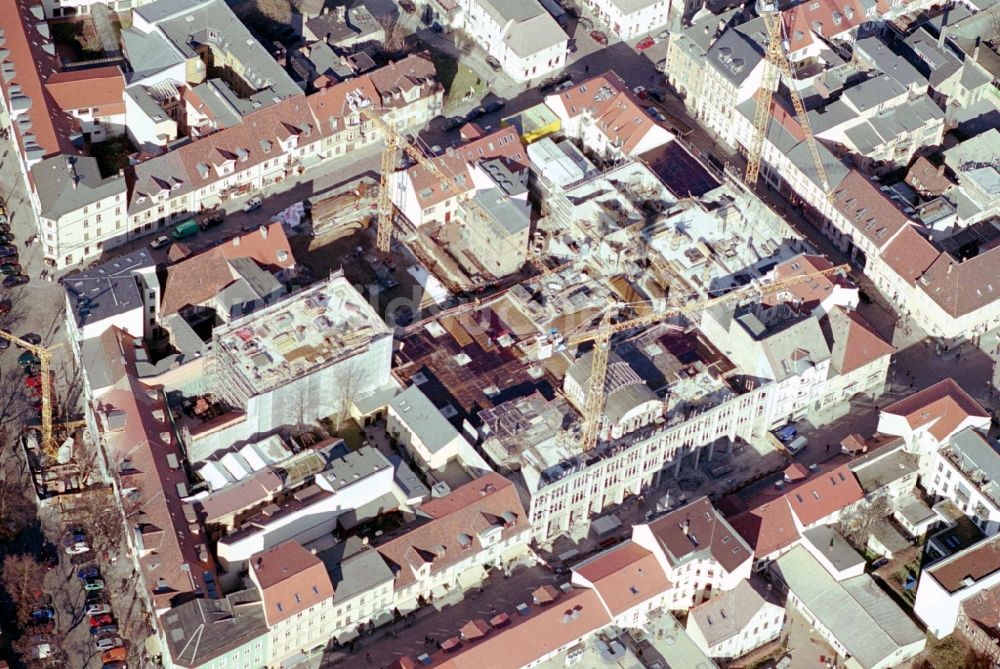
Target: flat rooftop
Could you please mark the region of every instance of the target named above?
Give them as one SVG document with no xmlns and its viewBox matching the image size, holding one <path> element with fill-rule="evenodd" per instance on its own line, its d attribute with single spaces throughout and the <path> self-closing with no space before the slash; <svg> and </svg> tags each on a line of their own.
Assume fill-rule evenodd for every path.
<svg viewBox="0 0 1000 669">
<path fill-rule="evenodd" d="M 391 336 L 391 332 L 374 309 L 343 276 L 338 276 L 216 330 L 213 336 L 215 344 L 246 382 L 258 393 L 269 390 L 298 376 L 354 354 L 367 347 L 371 342 L 384 336 Z"/>
<path fill-rule="evenodd" d="M 77 326 L 81 328 L 90 324 L 143 307 L 142 294 L 135 274 L 155 271 L 155 264 L 146 250 L 141 249 L 126 256 L 117 258 L 81 273 L 67 277 L 64 281 L 64 287 Z"/>
</svg>

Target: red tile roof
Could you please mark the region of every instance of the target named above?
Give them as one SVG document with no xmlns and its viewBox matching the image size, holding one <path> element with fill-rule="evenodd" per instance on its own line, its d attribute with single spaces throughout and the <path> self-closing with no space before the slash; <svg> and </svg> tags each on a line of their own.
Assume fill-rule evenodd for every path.
<svg viewBox="0 0 1000 669">
<path fill-rule="evenodd" d="M 754 556 L 761 558 L 792 545 L 800 538 L 793 514 L 803 526 L 807 527 L 830 516 L 863 498 L 863 490 L 853 474 L 845 464 L 827 471 L 819 471 L 781 491 L 763 493 L 749 502 L 749 509 L 733 517 L 731 523 L 754 549 Z"/>
<path fill-rule="evenodd" d="M 510 613 L 511 624 L 494 631 L 480 641 L 463 642 L 461 646 L 449 654 L 441 652 L 435 654 L 433 666 L 444 669 L 519 669 L 556 650 L 587 636 L 611 623 L 611 619 L 601 603 L 596 591 L 589 589 L 579 589 L 571 591 L 554 603 L 546 606 L 529 606 L 525 615 Z"/>
<path fill-rule="evenodd" d="M 490 133 L 453 149 L 448 149 L 446 153 L 433 159 L 433 164 L 463 187 L 462 193 L 466 193 L 474 189 L 471 165 L 483 160 L 499 157 L 511 171 L 516 173 L 528 169 L 526 151 L 516 128 L 509 126 Z M 424 166 L 418 164 L 408 168 L 407 173 L 421 208 L 425 208 L 453 198 L 458 194 L 443 185 L 440 179 Z"/>
<path fill-rule="evenodd" d="M 293 268 L 296 263 L 286 234 L 281 222 L 273 222 L 226 241 L 218 247 L 227 259 L 250 258 L 257 262 L 260 266 L 286 269 Z"/>
<path fill-rule="evenodd" d="M 290 541 L 257 554 L 250 561 L 251 575 L 261 590 L 267 624 L 272 626 L 334 596 L 334 589 L 324 564 L 321 560 L 296 542 Z"/>
<path fill-rule="evenodd" d="M 789 53 L 793 53 L 812 44 L 814 40 L 813 32 L 827 39 L 850 30 L 866 21 L 865 9 L 859 0 L 807 0 L 781 12 L 788 45 L 786 49 Z"/>
<path fill-rule="evenodd" d="M 551 96 L 560 100 L 570 118 L 574 118 L 587 111 L 590 115 L 594 124 L 624 153 L 630 153 L 635 150 L 650 131 L 661 127 L 646 113 L 642 104 L 618 74 L 610 70 Z"/>
<path fill-rule="evenodd" d="M 146 551 L 139 561 L 146 587 L 150 589 L 155 606 L 159 609 L 171 607 L 195 597 L 221 593 L 216 577 L 214 561 L 209 551 L 205 533 L 192 507 L 182 501 L 182 494 L 186 495 L 187 482 L 180 445 L 170 426 L 167 406 L 162 393 L 128 376 L 98 400 L 98 414 L 124 412 L 124 427 L 118 430 L 118 418 L 102 419 L 102 434 L 106 441 L 109 457 L 117 466 L 121 489 L 137 491 L 141 513 L 132 521 L 138 528 Z"/>
<path fill-rule="evenodd" d="M 812 308 L 818 305 L 832 293 L 835 286 L 853 287 L 852 282 L 846 277 L 834 273 L 834 275 L 818 276 L 808 281 L 804 281 L 790 285 L 786 290 L 806 308 Z M 825 256 L 802 254 L 779 263 L 774 269 L 775 279 L 780 280 L 830 269 L 834 266 Z"/>
<path fill-rule="evenodd" d="M 378 546 L 378 550 L 395 574 L 397 589 L 416 582 L 416 570 L 426 564 L 430 564 L 430 573 L 434 574 L 466 559 L 473 554 L 483 549 L 482 534 L 499 528 L 501 541 L 530 530 L 528 520 L 514 485 L 508 480 L 496 473 L 490 473 L 456 489 L 449 495 L 429 501 L 419 508 L 420 516 L 429 519 L 402 534 Z"/>
<path fill-rule="evenodd" d="M 889 267 L 911 285 L 915 284 L 917 280 L 935 261 L 942 253 L 932 242 L 919 232 L 917 226 L 911 224 L 903 227 L 898 234 L 882 252 L 883 259 Z"/>
<path fill-rule="evenodd" d="M 945 175 L 943 166 L 937 168 L 925 156 L 919 156 L 906 175 L 905 182 L 924 196 L 936 196 L 942 194 L 955 184 Z"/>
<path fill-rule="evenodd" d="M 856 311 L 850 311 L 836 305 L 827 316 L 834 336 L 832 351 L 833 362 L 840 374 L 847 374 L 881 358 L 895 353 L 896 349 L 882 338 L 868 321 Z"/>
<path fill-rule="evenodd" d="M 30 99 L 30 108 L 23 117 L 30 118 L 31 128 L 23 131 L 15 130 L 22 152 L 27 148 L 24 138 L 30 134 L 46 156 L 60 153 L 78 154 L 79 150 L 72 144 L 71 135 L 77 127 L 76 121 L 60 110 L 45 87 L 45 82 L 58 70 L 58 58 L 44 49 L 43 44 L 52 45 L 52 41 L 38 32 L 36 26 L 44 24 L 41 3 L 30 0 L 0 0 L 0 27 L 4 35 L 3 49 L 7 52 L 2 61 L 13 67 L 14 77 L 8 80 L 6 75 L 0 79 L 7 99 L 22 97 Z M 17 86 L 21 89 L 17 96 L 10 95 L 12 86 Z M 40 15 L 36 16 L 31 9 L 37 9 Z"/>
<path fill-rule="evenodd" d="M 857 170 L 851 170 L 841 183 L 834 188 L 833 195 L 834 206 L 860 234 L 866 237 L 878 248 L 882 248 L 910 222 L 906 215 L 887 197 L 878 189 L 877 185 Z"/>
<path fill-rule="evenodd" d="M 735 530 L 714 507 L 707 497 L 701 497 L 648 523 L 650 530 L 665 553 L 669 564 L 674 567 L 690 558 L 704 554 L 710 556 L 730 572 L 734 571 L 750 557 L 751 552 Z"/>
<path fill-rule="evenodd" d="M 931 425 L 929 431 L 938 441 L 942 441 L 952 434 L 969 417 L 989 418 L 989 414 L 967 393 L 953 380 L 953 379 L 948 378 L 909 396 L 885 408 L 882 413 L 905 417 L 912 430 L 927 425 Z"/>
<path fill-rule="evenodd" d="M 950 593 L 954 593 L 966 588 L 965 579 L 970 577 L 976 582 L 1000 570 L 1000 536 L 996 536 L 984 540 L 946 559 L 931 566 L 927 570 L 934 579 L 946 590 Z"/>
<path fill-rule="evenodd" d="M 653 553 L 633 542 L 629 541 L 611 549 L 575 567 L 574 571 L 594 586 L 612 616 L 617 616 L 627 611 L 635 606 L 667 591 L 672 586 Z"/>
<path fill-rule="evenodd" d="M 60 108 L 71 113 L 75 110 L 85 108 L 96 108 L 100 110 L 94 116 L 120 115 L 125 113 L 124 92 L 126 82 L 118 65 L 98 68 L 55 73 L 48 78 L 46 87 Z"/>
<path fill-rule="evenodd" d="M 987 306 L 1000 298 L 1000 245 L 986 250 L 981 249 L 979 254 L 963 261 L 958 261 L 947 253 L 941 253 L 937 258 L 918 280 L 917 286 L 948 314 L 954 317 L 960 317 Z"/>
</svg>

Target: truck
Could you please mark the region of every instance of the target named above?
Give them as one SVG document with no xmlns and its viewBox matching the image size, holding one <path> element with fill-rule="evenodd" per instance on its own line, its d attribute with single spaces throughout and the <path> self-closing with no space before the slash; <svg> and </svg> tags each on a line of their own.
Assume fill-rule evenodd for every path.
<svg viewBox="0 0 1000 669">
<path fill-rule="evenodd" d="M 178 224 L 171 233 L 171 237 L 175 240 L 180 240 L 194 235 L 198 233 L 200 229 L 197 222 L 191 218 Z"/>
<path fill-rule="evenodd" d="M 794 456 L 808 445 L 808 440 L 803 436 L 798 436 L 786 445 L 787 450 Z"/>
</svg>

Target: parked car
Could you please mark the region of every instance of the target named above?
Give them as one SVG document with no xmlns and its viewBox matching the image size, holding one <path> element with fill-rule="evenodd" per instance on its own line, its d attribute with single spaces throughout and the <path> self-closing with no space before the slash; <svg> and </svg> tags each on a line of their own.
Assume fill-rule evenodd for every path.
<svg viewBox="0 0 1000 669">
<path fill-rule="evenodd" d="M 490 68 L 497 72 L 502 71 L 502 66 L 496 58 L 492 56 L 488 56 L 485 61 Z"/>
<path fill-rule="evenodd" d="M 96 616 L 106 614 L 111 614 L 111 607 L 105 603 L 95 603 L 86 605 L 84 613 L 89 616 Z"/>
<path fill-rule="evenodd" d="M 104 581 L 99 578 L 93 578 L 85 581 L 84 584 L 84 589 L 87 591 L 94 591 L 103 590 L 105 586 Z"/>
<path fill-rule="evenodd" d="M 198 221 L 198 225 L 203 231 L 221 224 L 224 220 L 224 213 L 220 210 L 216 210 L 206 215 Z"/>
<path fill-rule="evenodd" d="M 0 231 L 0 244 L 12 244 L 14 240 L 14 236 L 8 231 Z"/>
<path fill-rule="evenodd" d="M 69 555 L 77 555 L 87 553 L 91 550 L 86 543 L 79 542 L 66 547 L 65 552 Z"/>
<path fill-rule="evenodd" d="M 5 263 L 0 265 L 0 274 L 6 275 L 13 274 L 19 274 L 22 272 L 22 268 L 20 264 L 16 263 Z"/>
<path fill-rule="evenodd" d="M 166 235 L 161 235 L 155 239 L 150 242 L 149 246 L 153 249 L 158 249 L 166 246 L 171 243 L 170 237 Z"/>
<path fill-rule="evenodd" d="M 99 636 L 109 634 L 116 634 L 118 631 L 118 625 L 111 623 L 96 627 L 92 627 L 90 630 L 91 636 Z"/>
<path fill-rule="evenodd" d="M 40 345 L 42 340 L 41 336 L 36 333 L 25 333 L 20 336 L 21 340 L 33 345 Z"/>
<path fill-rule="evenodd" d="M 0 244 L 0 255 L 9 255 L 18 253 L 18 247 L 8 244 Z"/>
<path fill-rule="evenodd" d="M 5 276 L 2 283 L 4 288 L 11 288 L 27 284 L 29 283 L 30 277 L 24 274 L 10 274 Z"/>
<path fill-rule="evenodd" d="M 106 664 L 114 662 L 121 662 L 125 661 L 127 657 L 127 653 L 124 647 L 116 647 L 102 653 L 102 661 Z"/>
<path fill-rule="evenodd" d="M 444 31 L 443 27 L 438 21 L 434 21 L 431 27 L 432 31 L 438 34 L 442 34 Z"/>
<path fill-rule="evenodd" d="M 640 85 L 636 86 L 632 89 L 634 94 L 641 99 L 646 99 L 647 95 L 646 87 Z"/>
<path fill-rule="evenodd" d="M 55 611 L 53 607 L 49 606 L 41 606 L 34 609 L 31 614 L 32 620 L 35 622 L 47 622 L 55 619 Z"/>
<path fill-rule="evenodd" d="M 476 120 L 480 118 L 486 114 L 485 110 L 481 106 L 475 108 L 468 113 L 465 117 L 467 121 L 471 122 Z"/>
<path fill-rule="evenodd" d="M 100 570 L 96 565 L 90 564 L 79 570 L 77 575 L 79 579 L 84 581 L 88 579 L 96 578 L 100 576 Z"/>
<path fill-rule="evenodd" d="M 249 199 L 244 205 L 242 209 L 243 211 L 248 213 L 257 210 L 263 206 L 263 200 L 259 197 L 256 196 Z"/>
<path fill-rule="evenodd" d="M 126 665 L 122 662 L 114 661 L 112 662 L 106 662 L 102 665 L 101 669 L 126 669 Z"/>
<path fill-rule="evenodd" d="M 109 602 L 104 590 L 93 590 L 91 591 L 86 591 L 85 604 L 103 604 Z"/>
<path fill-rule="evenodd" d="M 489 102 L 482 107 L 488 114 L 498 112 L 506 106 L 506 101 L 501 99 L 496 99 Z"/>
<path fill-rule="evenodd" d="M 114 636 L 109 636 L 107 637 L 102 637 L 95 640 L 95 647 L 100 651 L 106 651 L 115 648 L 121 647 L 125 644 L 120 637 Z"/>
<path fill-rule="evenodd" d="M 636 45 L 636 49 L 640 51 L 646 50 L 650 48 L 656 44 L 655 40 L 651 37 L 647 37 L 639 41 Z"/>
<path fill-rule="evenodd" d="M 114 621 L 113 617 L 109 614 L 99 614 L 101 615 L 91 616 L 90 619 L 90 627 L 98 627 L 104 625 L 112 624 Z"/>
<path fill-rule="evenodd" d="M 608 39 L 605 33 L 595 30 L 590 33 L 590 36 L 594 41 L 603 46 L 608 44 Z"/>
<path fill-rule="evenodd" d="M 33 353 L 29 352 L 21 353 L 18 359 L 18 364 L 23 368 L 34 365 L 40 365 L 40 359 Z"/>
<path fill-rule="evenodd" d="M 661 122 L 665 122 L 666 118 L 656 107 L 650 106 L 646 110 L 649 115 Z"/>
<path fill-rule="evenodd" d="M 0 264 L 15 263 L 19 263 L 19 257 L 17 253 L 11 254 L 0 254 Z"/>
</svg>

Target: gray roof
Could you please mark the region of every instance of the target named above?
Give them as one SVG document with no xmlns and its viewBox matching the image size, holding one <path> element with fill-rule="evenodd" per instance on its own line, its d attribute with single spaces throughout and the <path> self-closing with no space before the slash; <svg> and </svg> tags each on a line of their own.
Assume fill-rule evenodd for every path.
<svg viewBox="0 0 1000 669">
<path fill-rule="evenodd" d="M 196 49 L 203 45 L 226 53 L 242 67 L 247 82 L 256 89 L 255 93 L 243 98 L 233 95 L 230 102 L 244 115 L 278 100 L 300 95 L 301 91 L 288 74 L 250 33 L 223 0 L 155 0 L 150 3 L 139 6 L 134 11 L 157 29 L 186 58 L 198 57 Z"/>
<path fill-rule="evenodd" d="M 430 495 L 430 490 L 414 472 L 410 468 L 406 462 L 398 455 L 394 455 L 389 458 L 390 462 L 394 468 L 394 482 L 396 486 L 402 490 L 407 499 L 424 498 Z"/>
<path fill-rule="evenodd" d="M 910 547 L 911 543 L 892 523 L 885 519 L 880 519 L 876 521 L 872 530 L 872 536 L 887 549 L 893 553 L 898 553 L 905 550 Z"/>
<path fill-rule="evenodd" d="M 708 64 L 735 86 L 740 86 L 754 69 L 763 59 L 763 52 L 758 44 L 738 30 L 734 29 L 728 29 L 712 45 L 708 51 Z"/>
<path fill-rule="evenodd" d="M 658 401 L 656 394 L 643 383 L 626 385 L 611 392 L 606 396 L 604 412 L 610 421 L 617 421 L 621 419 L 629 412 L 645 403 Z"/>
<path fill-rule="evenodd" d="M 374 474 L 391 467 L 390 463 L 376 448 L 369 446 L 363 446 L 356 450 L 343 452 L 340 448 L 330 452 L 341 454 L 332 459 L 324 470 L 316 475 L 325 479 L 330 489 L 336 492 Z"/>
<path fill-rule="evenodd" d="M 191 90 L 203 104 L 212 117 L 215 127 L 220 129 L 232 126 L 241 122 L 240 114 L 237 109 L 238 105 L 233 103 L 234 94 L 225 82 L 217 78 L 207 80 Z"/>
<path fill-rule="evenodd" d="M 547 14 L 540 4 L 534 0 L 482 0 L 480 4 L 502 27 L 509 21 L 524 22 L 540 14 Z"/>
<path fill-rule="evenodd" d="M 992 80 L 988 73 L 981 68 L 972 59 L 968 59 L 963 62 L 960 84 L 966 89 L 971 91 L 990 84 Z"/>
<path fill-rule="evenodd" d="M 905 94 L 905 89 L 897 81 L 883 74 L 880 74 L 872 78 L 861 82 L 845 90 L 842 96 L 856 108 L 863 111 L 873 109 L 887 100 Z"/>
<path fill-rule="evenodd" d="M 962 142 L 943 152 L 946 164 L 953 172 L 960 173 L 963 166 L 970 167 L 974 164 L 983 163 L 997 164 L 1000 159 L 1000 130 L 993 128 L 973 138 Z"/>
<path fill-rule="evenodd" d="M 184 59 L 171 44 L 158 33 L 145 34 L 129 26 L 121 31 L 122 41 L 132 72 L 128 80 L 133 81 L 161 71 L 170 66 L 184 62 Z"/>
<path fill-rule="evenodd" d="M 728 23 L 736 13 L 737 9 L 731 9 L 717 16 L 709 14 L 701 18 L 679 31 L 671 30 L 671 43 L 675 42 L 687 52 L 689 56 L 695 59 L 704 58 L 716 37 L 717 28 L 720 22 Z"/>
<path fill-rule="evenodd" d="M 623 14 L 627 15 L 644 9 L 652 6 L 661 0 L 610 0 L 611 4 L 619 8 Z M 658 26 L 650 26 L 650 28 L 654 28 Z"/>
<path fill-rule="evenodd" d="M 317 16 L 307 21 L 306 26 L 319 40 L 325 40 L 333 46 L 342 41 L 348 40 L 352 43 L 362 42 L 383 30 L 381 25 L 362 3 L 347 10 L 345 17 L 347 21 L 342 21 L 337 18 L 336 12 L 331 12 Z"/>
<path fill-rule="evenodd" d="M 865 558 L 861 555 L 847 542 L 845 538 L 832 527 L 824 525 L 802 532 L 803 539 L 811 544 L 839 571 L 844 571 L 865 563 Z"/>
<path fill-rule="evenodd" d="M 830 350 L 817 318 L 813 316 L 805 316 L 787 319 L 781 322 L 765 326 L 752 312 L 743 312 L 735 318 L 752 338 L 758 342 L 762 353 L 768 362 L 776 381 L 801 372 L 806 368 L 830 357 Z M 733 311 L 731 306 L 727 311 Z"/>
<path fill-rule="evenodd" d="M 871 667 L 887 660 L 901 646 L 917 643 L 925 638 L 923 634 L 897 604 L 879 588 L 867 574 L 837 582 L 817 560 L 803 547 L 798 546 L 776 560 L 773 567 L 789 589 L 862 667 Z"/>
<path fill-rule="evenodd" d="M 81 273 L 65 278 L 63 283 L 77 326 L 81 328 L 88 324 L 97 322 L 116 315 L 143 308 L 143 295 L 137 274 L 141 272 L 152 272 L 156 266 L 146 250 L 139 249 L 128 255 L 119 257 Z"/>
<path fill-rule="evenodd" d="M 316 554 L 326 564 L 334 589 L 334 604 L 337 605 L 360 594 L 368 592 L 379 586 L 393 581 L 394 577 L 392 571 L 378 551 L 364 546 L 358 538 L 353 537 L 329 550 Z"/>
<path fill-rule="evenodd" d="M 96 159 L 92 157 L 54 156 L 38 162 L 31 169 L 31 175 L 40 204 L 41 216 L 55 220 L 67 214 L 104 199 L 120 195 L 124 196 L 126 192 L 126 182 L 122 176 L 116 175 L 106 178 L 102 178 Z"/>
<path fill-rule="evenodd" d="M 499 189 L 508 196 L 516 196 L 528 193 L 527 184 L 527 170 L 520 176 L 511 171 L 504 163 L 501 159 L 497 158 L 486 160 L 479 162 L 479 168 L 486 172 Z"/>
<path fill-rule="evenodd" d="M 566 33 L 550 15 L 536 3 L 532 3 L 537 5 L 541 13 L 520 22 L 512 23 L 504 33 L 503 39 L 514 53 L 522 57 L 526 57 L 548 48 L 568 42 L 568 37 Z M 506 1 L 500 4 L 509 5 L 519 4 L 520 0 L 508 3 Z"/>
<path fill-rule="evenodd" d="M 961 61 L 950 49 L 942 48 L 934 37 L 924 29 L 919 29 L 905 39 L 904 43 L 911 50 L 910 61 L 922 74 L 926 75 L 931 86 L 935 87 L 939 86 L 961 68 Z"/>
<path fill-rule="evenodd" d="M 208 346 L 195 332 L 183 317 L 175 313 L 166 316 L 163 323 L 170 335 L 171 343 L 180 353 L 184 359 L 191 359 L 206 352 Z"/>
<path fill-rule="evenodd" d="M 256 591 L 243 591 L 228 595 L 223 599 L 197 598 L 172 608 L 160 618 L 168 650 L 174 666 L 195 668 L 209 665 L 212 660 L 268 634 L 262 603 Z"/>
<path fill-rule="evenodd" d="M 459 436 L 457 431 L 421 390 L 418 386 L 412 385 L 392 399 L 389 404 L 409 429 L 419 436 L 425 447 L 433 454 L 451 442 L 455 437 Z"/>
<path fill-rule="evenodd" d="M 873 36 L 857 40 L 853 46 L 854 54 L 871 64 L 877 70 L 885 74 L 906 88 L 913 85 L 927 84 L 927 78 L 923 75 L 910 63 L 900 55 L 891 50 L 882 40 Z"/>
<path fill-rule="evenodd" d="M 758 613 L 769 602 L 746 580 L 741 580 L 734 589 L 719 593 L 712 599 L 689 610 L 688 626 L 695 623 L 710 647 L 741 634 Z"/>
<path fill-rule="evenodd" d="M 530 225 L 530 206 L 527 202 L 509 197 L 498 188 L 490 188 L 476 192 L 474 199 L 479 206 L 492 216 L 511 236 L 522 231 Z"/>
<path fill-rule="evenodd" d="M 850 465 L 865 493 L 873 493 L 880 488 L 906 476 L 917 472 L 919 464 L 916 456 L 900 448 L 896 448 L 887 454 L 862 462 L 854 461 Z"/>
<path fill-rule="evenodd" d="M 916 497 L 909 497 L 897 503 L 897 512 L 908 522 L 913 525 L 917 525 L 925 521 L 930 518 L 937 516 L 936 512 L 921 499 Z"/>
<path fill-rule="evenodd" d="M 1000 448 L 981 433 L 969 427 L 954 435 L 950 441 L 950 445 L 954 451 L 963 461 L 963 469 L 970 472 L 976 472 L 984 476 L 987 482 L 1000 483 Z"/>
</svg>

